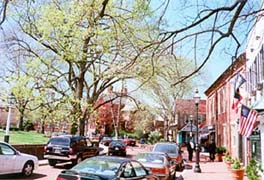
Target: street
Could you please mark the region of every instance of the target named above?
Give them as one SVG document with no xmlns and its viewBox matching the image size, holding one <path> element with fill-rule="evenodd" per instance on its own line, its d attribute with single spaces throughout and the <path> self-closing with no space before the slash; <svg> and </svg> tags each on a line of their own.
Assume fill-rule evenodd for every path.
<svg viewBox="0 0 264 180">
<path fill-rule="evenodd" d="M 9 179 L 7 180 L 16 179 L 20 179 L 34 180 L 32 179 L 41 180 L 55 180 L 60 172 L 63 170 L 68 169 L 69 169 L 73 166 L 69 163 L 64 163 L 66 164 L 61 164 L 57 165 L 54 167 L 52 167 L 47 164 L 41 166 L 35 171 L 34 172 L 33 176 L 27 178 L 23 177 L 20 176 L 22 175 L 16 174 L 17 175 L 0 176 L 0 179 Z M 151 147 L 150 146 L 142 147 L 132 147 L 128 146 L 127 149 L 127 157 L 130 158 L 131 158 L 139 152 L 142 151 L 150 151 L 151 149 Z"/>
</svg>

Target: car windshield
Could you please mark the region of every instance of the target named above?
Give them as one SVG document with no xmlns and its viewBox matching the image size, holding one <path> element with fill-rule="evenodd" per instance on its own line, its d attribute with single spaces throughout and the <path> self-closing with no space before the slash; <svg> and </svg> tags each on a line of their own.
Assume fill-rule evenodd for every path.
<svg viewBox="0 0 264 180">
<path fill-rule="evenodd" d="M 115 177 L 120 166 L 120 163 L 113 161 L 109 161 L 94 159 L 87 159 L 75 166 L 70 170 L 72 170 L 85 173 L 93 174 L 97 175 L 101 175 L 109 177 Z"/>
<path fill-rule="evenodd" d="M 149 153 L 141 153 L 137 155 L 136 154 L 135 159 L 143 163 L 149 163 L 160 164 L 164 163 L 164 156 L 163 154 Z"/>
<path fill-rule="evenodd" d="M 176 145 L 172 144 L 156 144 L 156 146 L 155 146 L 153 151 L 156 152 L 162 152 L 170 154 L 178 154 L 178 149 Z"/>
<path fill-rule="evenodd" d="M 111 145 L 123 145 L 124 144 L 122 140 L 113 140 L 111 143 Z"/>
<path fill-rule="evenodd" d="M 59 137 L 55 137 L 50 139 L 48 144 L 53 145 L 58 145 L 69 146 L 70 142 L 70 139 L 68 138 Z"/>
</svg>

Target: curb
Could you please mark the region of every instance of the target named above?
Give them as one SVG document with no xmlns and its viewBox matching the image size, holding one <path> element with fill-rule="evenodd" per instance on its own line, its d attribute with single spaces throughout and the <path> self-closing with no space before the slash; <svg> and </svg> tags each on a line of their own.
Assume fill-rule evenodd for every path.
<svg viewBox="0 0 264 180">
<path fill-rule="evenodd" d="M 39 160 L 39 166 L 41 166 L 48 165 L 48 160 Z"/>
</svg>

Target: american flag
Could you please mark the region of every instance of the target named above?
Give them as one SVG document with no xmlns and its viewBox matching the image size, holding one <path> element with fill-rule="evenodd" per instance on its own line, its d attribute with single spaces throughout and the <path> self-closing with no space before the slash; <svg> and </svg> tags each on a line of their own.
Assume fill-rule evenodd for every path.
<svg viewBox="0 0 264 180">
<path fill-rule="evenodd" d="M 239 130 L 241 135 L 248 137 L 250 136 L 253 130 L 257 120 L 258 112 L 245 106 L 246 105 L 242 105 L 241 110 L 241 114 L 239 126 Z"/>
<path fill-rule="evenodd" d="M 232 110 L 233 108 L 236 112 L 237 114 L 238 110 L 238 106 L 240 103 L 243 97 L 242 96 L 240 93 L 239 87 L 240 88 L 246 81 L 246 79 L 239 73 L 237 73 L 235 78 L 234 89 L 234 97 L 232 105 Z"/>
</svg>

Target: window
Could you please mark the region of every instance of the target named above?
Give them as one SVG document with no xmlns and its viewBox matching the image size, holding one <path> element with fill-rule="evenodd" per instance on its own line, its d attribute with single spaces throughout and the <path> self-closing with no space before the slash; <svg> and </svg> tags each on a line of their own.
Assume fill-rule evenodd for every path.
<svg viewBox="0 0 264 180">
<path fill-rule="evenodd" d="M 2 152 L 0 152 L 4 155 L 14 155 L 15 153 L 13 149 L 12 149 L 8 146 L 4 144 L 0 144 L 0 147 Z"/>
<path fill-rule="evenodd" d="M 133 165 L 137 178 L 139 176 L 143 176 L 147 175 L 146 171 L 143 167 L 143 165 L 142 167 L 139 163 L 135 162 L 132 162 L 132 166 Z"/>
<path fill-rule="evenodd" d="M 128 162 L 125 166 L 124 170 L 121 176 L 126 178 L 135 177 L 135 173 L 131 164 L 129 163 Z"/>
</svg>

